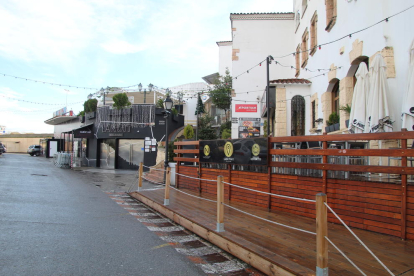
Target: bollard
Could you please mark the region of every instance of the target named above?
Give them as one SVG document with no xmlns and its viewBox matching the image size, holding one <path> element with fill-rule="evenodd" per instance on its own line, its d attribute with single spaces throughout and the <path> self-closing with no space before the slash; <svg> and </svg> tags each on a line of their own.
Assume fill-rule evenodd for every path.
<svg viewBox="0 0 414 276">
<path fill-rule="evenodd" d="M 169 167 L 167 167 L 166 174 L 165 189 L 165 193 L 164 204 L 165 206 L 169 205 L 169 201 L 170 185 L 170 177 L 171 168 Z"/>
<path fill-rule="evenodd" d="M 316 276 L 328 276 L 328 242 L 324 237 L 328 235 L 327 220 L 327 208 L 325 204 L 327 200 L 326 194 L 322 193 L 318 193 L 316 196 L 316 231 L 317 257 Z"/>
<path fill-rule="evenodd" d="M 138 190 L 139 192 L 142 188 L 142 184 L 143 168 L 143 162 L 140 162 L 139 169 L 139 177 Z"/>
<path fill-rule="evenodd" d="M 217 179 L 217 227 L 216 231 L 219 232 L 224 232 L 224 205 L 222 204 L 224 201 L 224 191 L 223 176 L 218 176 Z"/>
</svg>

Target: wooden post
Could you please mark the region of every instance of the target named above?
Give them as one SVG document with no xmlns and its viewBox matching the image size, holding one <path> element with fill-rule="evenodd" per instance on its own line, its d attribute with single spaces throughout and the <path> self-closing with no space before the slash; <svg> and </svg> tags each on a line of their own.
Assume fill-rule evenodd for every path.
<svg viewBox="0 0 414 276">
<path fill-rule="evenodd" d="M 138 190 L 139 192 L 142 188 L 142 184 L 143 170 L 143 162 L 140 162 L 139 171 L 139 177 Z"/>
<path fill-rule="evenodd" d="M 325 204 L 327 200 L 326 194 L 322 193 L 318 193 L 316 196 L 316 233 L 317 253 L 317 257 L 316 276 L 328 276 L 328 242 L 324 237 L 327 236 L 327 208 Z"/>
<path fill-rule="evenodd" d="M 171 175 L 170 174 L 171 168 L 169 167 L 167 167 L 166 174 L 165 189 L 165 193 L 164 204 L 165 206 L 169 205 L 169 201 L 170 187 L 170 179 Z"/>
<path fill-rule="evenodd" d="M 323 183 L 322 192 L 326 194 L 327 192 L 327 188 L 328 172 L 325 168 L 322 172 L 322 179 Z M 328 162 L 327 156 L 326 154 L 322 156 L 322 162 L 323 164 L 327 164 Z M 322 147 L 325 151 L 326 150 L 328 146 L 327 145 L 327 141 L 323 141 L 322 143 Z M 323 134 L 326 135 L 326 133 Z"/>
<path fill-rule="evenodd" d="M 219 232 L 223 232 L 224 230 L 224 204 L 223 206 L 224 198 L 224 191 L 223 176 L 218 176 L 217 179 L 217 227 L 216 231 Z"/>
<path fill-rule="evenodd" d="M 272 167 L 268 166 L 268 193 L 271 193 L 271 173 Z M 271 195 L 268 195 L 268 210 L 271 210 Z"/>
<path fill-rule="evenodd" d="M 201 164 L 200 162 L 198 163 L 197 174 L 199 179 L 198 180 L 198 187 L 199 195 L 201 196 L 202 189 L 201 176 Z"/>
<path fill-rule="evenodd" d="M 179 186 L 178 179 L 179 181 L 178 175 L 179 171 L 180 161 L 177 161 L 176 166 L 175 181 L 175 186 L 178 190 Z M 181 149 L 182 148 L 180 144 L 179 146 L 178 144 L 177 149 Z M 181 157 L 181 154 L 177 154 L 177 157 Z"/>
<path fill-rule="evenodd" d="M 404 241 L 406 238 L 406 224 L 407 216 L 406 218 L 407 208 L 407 174 L 402 174 L 401 177 L 401 229 L 401 237 Z M 406 168 L 408 164 L 407 163 L 407 157 L 402 155 L 401 160 L 401 164 L 402 168 Z M 407 150 L 407 139 L 405 138 L 401 140 L 401 149 L 403 150 Z M 407 131 L 406 129 L 402 129 L 402 131 Z"/>
</svg>

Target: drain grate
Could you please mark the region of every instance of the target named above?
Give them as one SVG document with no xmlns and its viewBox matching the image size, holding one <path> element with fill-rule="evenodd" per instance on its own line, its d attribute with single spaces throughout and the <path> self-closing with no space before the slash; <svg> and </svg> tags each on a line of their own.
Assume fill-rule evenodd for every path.
<svg viewBox="0 0 414 276">
<path fill-rule="evenodd" d="M 48 175 L 40 174 L 32 174 L 30 175 L 37 176 L 46 176 Z"/>
</svg>

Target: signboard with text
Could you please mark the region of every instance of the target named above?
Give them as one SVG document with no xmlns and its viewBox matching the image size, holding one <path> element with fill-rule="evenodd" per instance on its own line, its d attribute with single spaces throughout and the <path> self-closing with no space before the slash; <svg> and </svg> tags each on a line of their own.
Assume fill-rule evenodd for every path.
<svg viewBox="0 0 414 276">
<path fill-rule="evenodd" d="M 238 138 L 249 138 L 260 137 L 260 129 L 261 119 L 259 118 L 239 118 L 239 125 Z"/>
<path fill-rule="evenodd" d="M 257 104 L 236 104 L 235 107 L 235 112 L 257 112 Z"/>
<path fill-rule="evenodd" d="M 243 139 L 221 140 L 201 140 L 200 143 L 199 150 L 200 162 L 213 163 L 243 164 L 246 165 L 267 165 L 267 138 L 255 138 L 253 139 Z"/>
</svg>

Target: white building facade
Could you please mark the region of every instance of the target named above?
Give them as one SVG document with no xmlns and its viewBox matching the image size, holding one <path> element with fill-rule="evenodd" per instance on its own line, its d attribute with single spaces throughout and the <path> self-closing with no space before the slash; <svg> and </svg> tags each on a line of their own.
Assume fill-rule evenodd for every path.
<svg viewBox="0 0 414 276">
<path fill-rule="evenodd" d="M 326 122 L 332 112 L 338 112 L 340 116 L 340 128 L 337 133 L 347 132 L 346 122 L 349 118 L 349 114 L 339 108 L 351 104 L 355 82 L 355 73 L 361 61 L 369 64 L 377 53 L 382 54 L 387 66 L 387 80 L 389 88 L 388 103 L 394 131 L 401 130 L 401 112 L 403 92 L 407 85 L 407 74 L 409 63 L 409 48 L 414 36 L 410 29 L 414 24 L 414 8 L 407 9 L 414 4 L 409 0 L 394 1 L 388 0 L 377 1 L 373 0 L 360 1 L 352 0 L 293 0 L 293 13 L 239 14 L 231 14 L 232 34 L 231 74 L 234 78 L 233 83 L 234 94 L 232 106 L 232 138 L 240 137 L 238 127 L 242 118 L 259 118 L 263 121 L 260 101 L 266 86 L 266 63 L 259 64 L 270 54 L 274 59 L 270 67 L 270 87 L 275 87 L 276 103 L 274 113 L 275 120 L 271 120 L 271 135 L 278 136 L 321 134 L 325 131 Z M 228 47 L 229 41 L 226 46 L 218 44 L 220 48 L 220 71 L 229 58 L 221 54 L 222 47 Z"/>
</svg>

